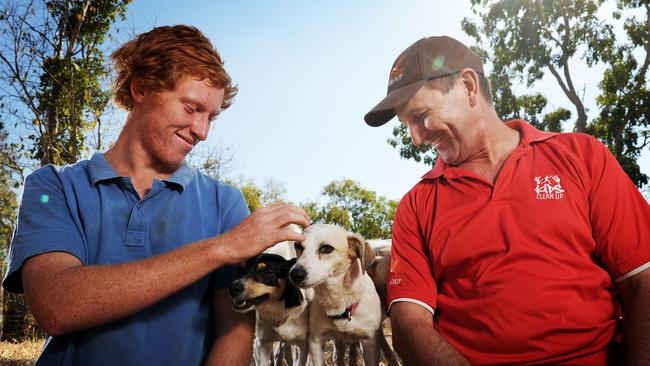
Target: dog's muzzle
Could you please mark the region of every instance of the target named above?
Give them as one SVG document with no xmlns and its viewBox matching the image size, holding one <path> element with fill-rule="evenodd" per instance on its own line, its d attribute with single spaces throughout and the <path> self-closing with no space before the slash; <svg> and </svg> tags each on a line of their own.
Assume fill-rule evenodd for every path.
<svg viewBox="0 0 650 366">
<path fill-rule="evenodd" d="M 289 274 L 289 276 L 291 280 L 296 286 L 300 286 L 307 276 L 307 271 L 301 266 L 294 266 L 291 270 Z"/>
</svg>

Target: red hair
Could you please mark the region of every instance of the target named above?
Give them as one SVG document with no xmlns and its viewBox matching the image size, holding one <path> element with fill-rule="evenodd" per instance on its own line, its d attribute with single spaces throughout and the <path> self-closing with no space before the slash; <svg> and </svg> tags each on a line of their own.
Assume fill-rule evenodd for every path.
<svg viewBox="0 0 650 366">
<path fill-rule="evenodd" d="M 136 77 L 138 90 L 143 93 L 174 90 L 177 80 L 189 75 L 206 80 L 210 86 L 224 89 L 224 97 L 221 107 L 222 111 L 230 106 L 237 91 L 237 86 L 232 84 L 232 80 L 225 70 L 220 55 L 206 36 L 195 27 L 183 25 L 157 27 L 146 33 L 140 34 L 134 39 L 126 43 L 111 54 L 116 72 L 113 90 L 113 96 L 116 103 L 128 111 L 134 106 L 130 88 L 131 81 Z"/>
</svg>

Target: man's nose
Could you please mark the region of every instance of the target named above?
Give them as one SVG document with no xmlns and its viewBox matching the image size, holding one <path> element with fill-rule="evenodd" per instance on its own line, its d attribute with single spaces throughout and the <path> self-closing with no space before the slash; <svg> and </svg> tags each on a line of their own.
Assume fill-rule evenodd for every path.
<svg viewBox="0 0 650 366">
<path fill-rule="evenodd" d="M 207 116 L 200 115 L 195 118 L 194 122 L 191 127 L 191 132 L 195 139 L 199 141 L 203 141 L 207 139 L 210 124 Z"/>
<path fill-rule="evenodd" d="M 409 128 L 408 129 L 412 142 L 415 146 L 419 146 L 423 143 L 423 138 L 422 133 L 423 135 L 422 127 L 418 126 L 414 126 L 413 124 L 409 124 Z"/>
</svg>

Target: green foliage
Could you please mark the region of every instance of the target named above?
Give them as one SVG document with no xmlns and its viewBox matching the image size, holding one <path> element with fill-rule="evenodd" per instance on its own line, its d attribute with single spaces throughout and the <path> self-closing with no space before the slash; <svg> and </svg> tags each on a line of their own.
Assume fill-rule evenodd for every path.
<svg viewBox="0 0 650 366">
<path fill-rule="evenodd" d="M 641 172 L 637 160 L 641 153 L 650 143 L 650 132 L 648 128 L 650 123 L 650 91 L 648 87 L 648 69 L 650 65 L 650 6 L 649 2 L 627 1 L 619 1 L 618 6 L 619 10 L 631 9 L 645 7 L 645 19 L 632 16 L 627 17 L 624 22 L 624 28 L 628 38 L 628 42 L 607 53 L 604 57 L 608 66 L 599 85 L 602 93 L 595 99 L 601 111 L 588 128 L 588 132 L 599 138 L 606 143 L 621 165 L 635 183 L 640 187 L 648 183 L 648 176 Z M 645 56 L 641 63 L 635 56 L 635 52 Z"/>
<path fill-rule="evenodd" d="M 599 19 L 599 11 L 605 0 L 471 0 L 472 8 L 478 20 L 463 19 L 461 28 L 479 44 L 471 47 L 491 69 L 489 77 L 493 90 L 494 108 L 501 119 L 522 118 L 542 130 L 562 132 L 562 123 L 574 117 L 575 131 L 590 133 L 606 143 L 635 184 L 640 187 L 648 183 L 648 177 L 641 173 L 637 161 L 640 154 L 650 143 L 648 121 L 650 101 L 647 72 L 650 62 L 650 5 L 648 1 L 622 0 L 617 1 L 618 10 L 610 17 L 606 15 Z M 599 64 L 607 66 L 600 83 L 601 95 L 596 98 L 598 107 L 597 116 L 590 120 L 583 102 L 584 94 L 575 85 L 583 85 L 586 80 L 575 80 L 570 67 L 580 62 L 589 67 Z M 515 94 L 515 86 L 525 85 L 530 91 L 548 71 L 576 110 L 572 111 L 562 108 L 548 110 L 547 98 L 538 92 Z M 393 137 L 387 142 L 399 150 L 400 156 L 431 164 L 435 161 L 435 154 L 427 147 L 412 147 L 405 125 L 393 129 Z M 624 36 L 614 33 L 614 26 L 623 20 Z"/>
<path fill-rule="evenodd" d="M 2 50 L 0 57 L 0 81 L 10 100 L 0 108 L 3 120 L 12 120 L 15 126 L 22 125 L 20 139 L 26 146 L 26 158 L 38 160 L 42 166 L 49 163 L 62 164 L 76 162 L 86 147 L 85 139 L 101 125 L 101 117 L 111 97 L 105 85 L 108 74 L 103 51 L 99 48 L 108 36 L 111 25 L 119 18 L 123 19 L 129 0 L 54 0 L 25 2 L 8 1 L 0 19 Z"/>
<path fill-rule="evenodd" d="M 26 0 L 8 0 L 3 2 L 0 14 L 0 124 L 1 149 L 0 192 L 0 239 L 3 258 L 15 222 L 16 198 L 12 189 L 36 161 L 41 165 L 52 163 L 61 165 L 76 162 L 87 145 L 87 140 L 96 136 L 96 147 L 101 146 L 100 131 L 101 117 L 109 101 L 109 95 L 106 89 L 107 68 L 104 63 L 104 55 L 100 48 L 107 36 L 112 23 L 119 18 L 123 19 L 129 0 Z M 22 295 L 10 295 L 5 303 L 4 338 L 18 338 L 29 333 L 28 328 L 37 326 L 29 318 Z M 8 131 L 4 129 L 5 124 L 14 128 Z"/>
<path fill-rule="evenodd" d="M 339 225 L 347 230 L 359 233 L 366 238 L 391 238 L 392 224 L 398 202 L 393 200 L 389 200 L 382 196 L 378 196 L 375 192 L 364 189 L 356 181 L 346 179 L 339 181 L 333 181 L 323 188 L 321 199 L 317 202 L 304 202 L 300 204 L 310 218 L 311 223 L 326 223 Z M 288 202 L 285 197 L 286 189 L 282 184 L 270 179 L 263 186 L 259 186 L 251 179 L 245 179 L 228 182 L 241 190 L 251 213 L 259 208 L 275 204 Z"/>
<path fill-rule="evenodd" d="M 16 144 L 10 143 L 7 139 L 8 135 L 4 128 L 4 124 L 0 121 L 0 261 L 4 261 L 10 242 L 16 218 L 18 205 L 15 190 L 19 184 L 17 177 L 18 168 L 16 162 L 17 148 Z M 0 263 L 0 269 L 4 268 Z"/>
<path fill-rule="evenodd" d="M 251 178 L 245 180 L 241 179 L 234 181 L 229 181 L 228 183 L 233 185 L 241 191 L 250 211 L 253 212 L 259 208 L 286 202 L 284 195 L 286 194 L 286 188 L 280 183 L 272 179 L 267 180 L 263 187 L 257 185 Z"/>
<path fill-rule="evenodd" d="M 391 238 L 392 225 L 398 202 L 393 200 L 389 200 L 382 196 L 378 196 L 375 192 L 363 188 L 356 182 L 349 179 L 331 182 L 323 189 L 322 194 L 326 200 L 325 204 L 320 206 L 313 202 L 308 202 L 301 205 L 307 212 L 314 223 L 330 223 L 339 225 L 350 231 L 356 232 L 369 239 L 382 238 Z"/>
</svg>

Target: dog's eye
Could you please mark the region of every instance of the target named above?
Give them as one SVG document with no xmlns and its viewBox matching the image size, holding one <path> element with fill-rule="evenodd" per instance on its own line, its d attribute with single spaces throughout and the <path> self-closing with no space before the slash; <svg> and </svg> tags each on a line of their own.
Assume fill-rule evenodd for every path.
<svg viewBox="0 0 650 366">
<path fill-rule="evenodd" d="M 295 244 L 294 242 L 294 247 L 296 252 L 299 253 L 303 251 L 304 249 L 303 245 L 297 242 Z"/>
<path fill-rule="evenodd" d="M 323 254 L 327 254 L 331 253 L 334 249 L 331 245 L 325 244 L 319 248 L 319 253 Z"/>
<path fill-rule="evenodd" d="M 263 269 L 258 270 L 256 275 L 259 281 L 262 282 L 266 281 L 268 278 L 272 276 L 272 272 L 267 268 L 263 268 Z"/>
</svg>

